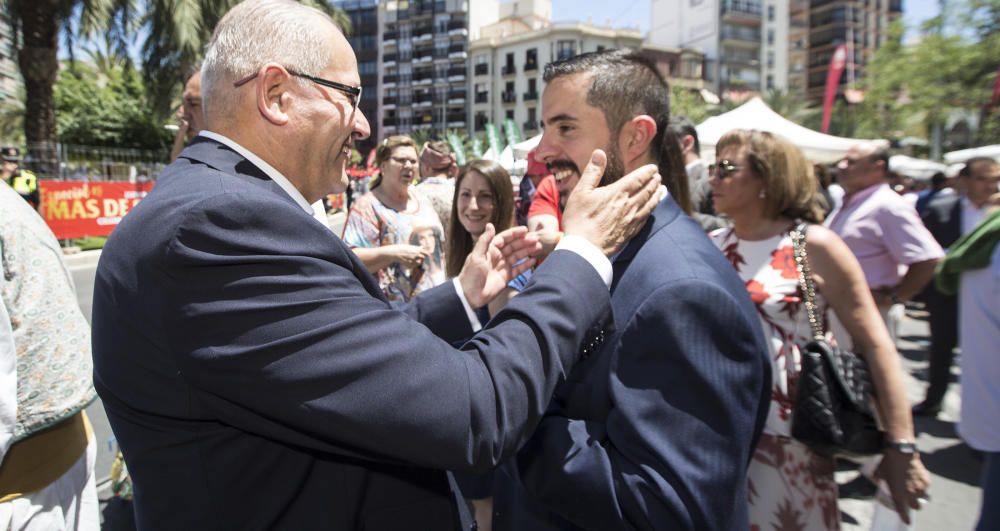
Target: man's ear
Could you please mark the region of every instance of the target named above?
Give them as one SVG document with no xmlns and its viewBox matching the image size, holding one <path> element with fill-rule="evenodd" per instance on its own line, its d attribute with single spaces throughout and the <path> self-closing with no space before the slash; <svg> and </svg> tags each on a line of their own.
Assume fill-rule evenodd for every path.
<svg viewBox="0 0 1000 531">
<path fill-rule="evenodd" d="M 283 125 L 289 122 L 288 112 L 292 99 L 291 88 L 294 81 L 289 73 L 283 68 L 275 64 L 269 64 L 262 68 L 259 81 L 255 85 L 255 97 L 258 109 L 262 116 L 274 125 Z"/>
<path fill-rule="evenodd" d="M 681 142 L 682 153 L 686 155 L 688 153 L 693 151 L 695 143 L 693 135 L 684 135 Z"/>
<path fill-rule="evenodd" d="M 619 144 L 621 153 L 626 162 L 631 162 L 641 157 L 649 152 L 652 143 L 657 133 L 657 126 L 655 120 L 651 117 L 647 115 L 640 115 L 634 117 L 623 126 L 619 137 Z"/>
</svg>

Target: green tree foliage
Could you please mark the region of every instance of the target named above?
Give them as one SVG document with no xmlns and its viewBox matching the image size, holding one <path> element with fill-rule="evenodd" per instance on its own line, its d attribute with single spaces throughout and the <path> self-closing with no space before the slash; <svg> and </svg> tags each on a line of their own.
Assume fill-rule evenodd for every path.
<svg viewBox="0 0 1000 531">
<path fill-rule="evenodd" d="M 163 123 L 151 113 L 143 83 L 139 73 L 129 66 L 111 65 L 104 72 L 84 63 L 76 62 L 61 72 L 54 92 L 59 142 L 67 144 L 141 149 L 148 150 L 166 150 L 171 140 L 171 134 L 163 128 Z"/>
<path fill-rule="evenodd" d="M 916 44 L 906 45 L 901 42 L 903 27 L 898 23 L 892 27 L 890 40 L 876 52 L 869 64 L 862 85 L 866 92 L 864 102 L 856 108 L 858 136 L 896 137 L 910 135 L 930 138 L 933 127 L 942 125 L 956 113 L 982 116 L 978 143 L 1000 143 L 1000 127 L 995 126 L 1000 117 L 1000 109 L 983 110 L 989 100 L 1000 60 L 1000 0 L 970 0 L 956 6 L 955 25 L 942 15 L 923 24 Z M 945 146 L 956 149 L 965 146 Z"/>
</svg>

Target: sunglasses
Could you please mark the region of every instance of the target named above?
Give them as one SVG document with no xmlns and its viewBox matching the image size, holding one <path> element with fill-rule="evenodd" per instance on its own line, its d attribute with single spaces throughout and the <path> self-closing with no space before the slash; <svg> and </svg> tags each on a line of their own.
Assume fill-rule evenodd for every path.
<svg viewBox="0 0 1000 531">
<path fill-rule="evenodd" d="M 337 82 L 305 74 L 288 69 L 285 70 L 293 76 L 303 78 L 325 87 L 331 88 L 339 91 L 347 95 L 350 99 L 352 107 L 352 111 L 356 111 L 358 107 L 362 94 L 362 86 L 355 87 Z M 233 86 L 237 88 L 249 82 L 257 77 L 258 73 L 256 72 L 235 82 Z"/>
<path fill-rule="evenodd" d="M 709 171 L 710 175 L 714 175 L 717 179 L 722 180 L 729 178 L 734 173 L 742 168 L 744 166 L 732 164 L 732 161 L 726 160 L 722 160 L 717 163 L 709 166 Z"/>
</svg>

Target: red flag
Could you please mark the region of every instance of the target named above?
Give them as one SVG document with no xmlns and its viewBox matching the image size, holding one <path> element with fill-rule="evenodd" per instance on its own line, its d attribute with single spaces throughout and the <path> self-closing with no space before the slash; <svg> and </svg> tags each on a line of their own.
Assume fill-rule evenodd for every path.
<svg viewBox="0 0 1000 531">
<path fill-rule="evenodd" d="M 837 47 L 831 59 L 828 73 L 824 98 L 822 125 L 821 132 L 828 133 L 830 123 L 832 108 L 839 84 L 840 78 L 845 68 L 847 61 L 847 47 L 845 43 Z"/>
<path fill-rule="evenodd" d="M 995 107 L 1000 104 L 1000 66 L 998 66 L 997 77 L 994 87 L 990 104 L 989 107 Z"/>
</svg>

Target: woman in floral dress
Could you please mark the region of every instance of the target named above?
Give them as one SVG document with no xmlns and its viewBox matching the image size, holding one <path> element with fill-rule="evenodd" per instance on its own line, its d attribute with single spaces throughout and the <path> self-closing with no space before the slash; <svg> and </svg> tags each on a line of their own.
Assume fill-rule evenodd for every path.
<svg viewBox="0 0 1000 531">
<path fill-rule="evenodd" d="M 758 310 L 762 327 L 770 345 L 774 383 L 768 418 L 748 473 L 751 530 L 832 530 L 840 527 L 833 459 L 818 454 L 791 437 L 791 414 L 800 367 L 800 347 L 810 341 L 812 334 L 802 299 L 790 232 L 800 221 L 820 222 L 817 187 L 811 167 L 797 147 L 776 136 L 764 132 L 739 130 L 728 133 L 719 141 L 710 180 L 716 209 L 733 219 L 733 227 L 714 231 L 710 237 L 741 275 Z M 914 441 L 913 425 L 897 354 L 868 289 L 859 263 L 837 235 L 819 225 L 808 225 L 805 248 L 817 288 L 816 302 L 827 322 L 830 307 L 854 339 L 857 352 L 863 353 L 871 368 L 881 416 L 889 440 Z M 919 507 L 917 500 L 927 489 L 929 477 L 917 454 L 910 454 L 887 449 L 877 475 L 886 480 L 898 508 Z"/>
<path fill-rule="evenodd" d="M 420 292 L 444 281 L 443 230 L 438 216 L 426 198 L 414 191 L 411 185 L 415 177 L 418 161 L 414 142 L 409 137 L 400 135 L 386 138 L 377 148 L 375 161 L 380 174 L 372 184 L 372 190 L 354 201 L 344 227 L 343 240 L 352 247 L 362 262 L 375 276 L 388 300 L 408 300 Z"/>
</svg>

